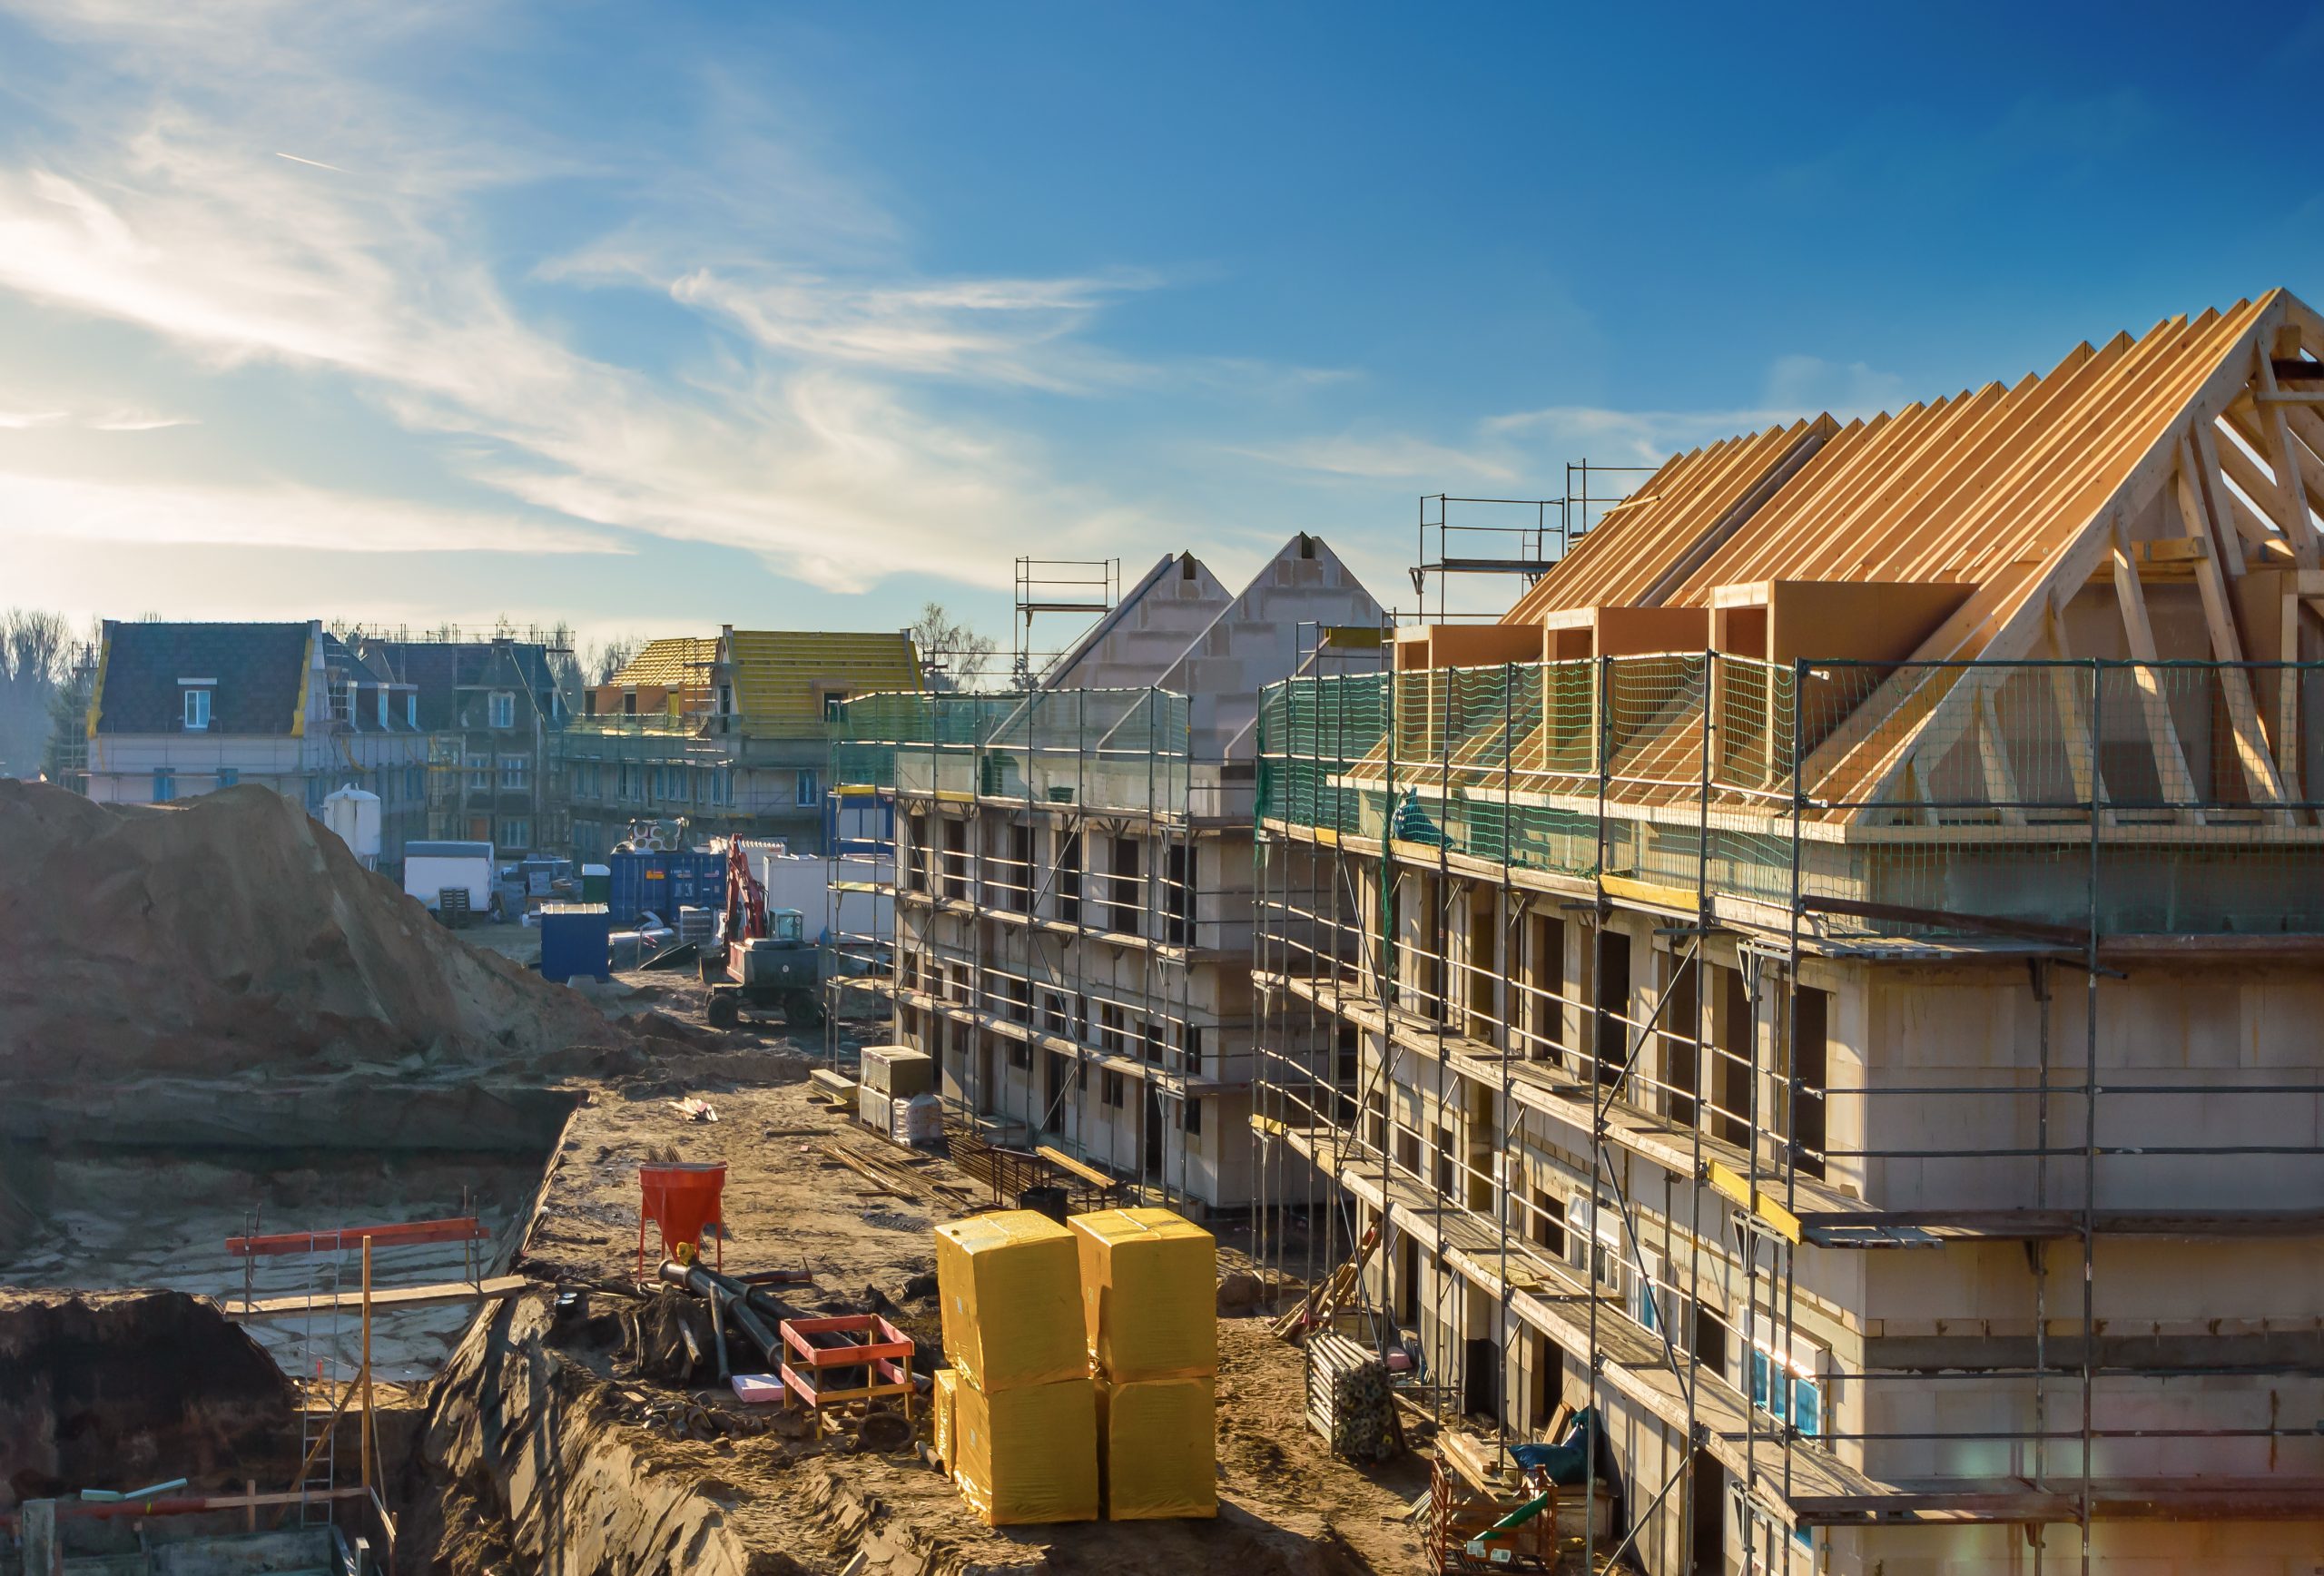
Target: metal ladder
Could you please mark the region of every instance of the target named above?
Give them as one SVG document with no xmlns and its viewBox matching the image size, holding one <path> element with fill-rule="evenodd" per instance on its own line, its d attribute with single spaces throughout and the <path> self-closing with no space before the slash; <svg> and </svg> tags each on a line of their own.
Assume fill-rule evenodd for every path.
<svg viewBox="0 0 2324 1576">
<path fill-rule="evenodd" d="M 299 1364 L 301 1430 L 299 1458 L 307 1464 L 299 1484 L 298 1524 L 302 1527 L 331 1524 L 334 1507 L 336 1426 L 333 1411 L 338 1400 L 340 1361 L 338 1356 L 340 1269 L 336 1255 L 311 1257 L 307 1269 Z"/>
</svg>

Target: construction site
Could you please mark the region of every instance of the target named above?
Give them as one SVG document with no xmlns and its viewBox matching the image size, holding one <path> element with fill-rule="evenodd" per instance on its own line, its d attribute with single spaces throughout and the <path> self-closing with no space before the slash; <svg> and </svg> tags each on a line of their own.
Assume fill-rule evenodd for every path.
<svg viewBox="0 0 2324 1576">
<path fill-rule="evenodd" d="M 290 625 L 108 625 L 86 766 L 99 795 L 0 781 L 0 912 L 19 937 L 0 981 L 0 1576 L 264 1571 L 952 1576 L 997 1571 L 1847 1573 L 2219 1571 L 2314 1576 L 2324 1544 L 2324 318 L 2283 291 L 2073 349 L 2051 369 L 1866 418 L 1787 420 L 1636 468 L 1576 464 L 1556 499 L 1426 498 L 1403 609 L 1302 530 L 1236 591 L 1190 551 L 1127 578 L 1117 563 L 1020 559 L 1007 675 L 972 688 L 909 635 L 673 636 L 570 695 L 533 654 L 486 648 L 439 731 L 471 732 L 505 804 L 434 794 L 419 690 L 433 653 Z M 359 761 L 409 792 L 409 831 L 505 837 L 663 803 L 722 825 L 701 880 L 649 935 L 597 899 L 461 928 L 318 821 L 314 783 Z M 228 660 L 264 655 L 268 781 L 228 763 Z M 772 901 L 761 838 L 819 842 L 828 911 Z M 214 776 L 180 803 L 169 746 Z"/>
</svg>

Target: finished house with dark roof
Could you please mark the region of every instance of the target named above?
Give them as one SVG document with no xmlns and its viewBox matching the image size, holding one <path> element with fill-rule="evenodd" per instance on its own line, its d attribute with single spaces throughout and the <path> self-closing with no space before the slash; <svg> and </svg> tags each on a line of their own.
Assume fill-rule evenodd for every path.
<svg viewBox="0 0 2324 1576">
<path fill-rule="evenodd" d="M 87 724 L 89 796 L 102 803 L 164 803 L 243 783 L 267 786 L 318 813 L 330 791 L 350 785 L 379 795 L 381 812 L 382 859 L 398 859 L 406 838 L 424 836 L 428 742 L 415 688 L 367 664 L 318 621 L 274 623 L 106 622 Z"/>
</svg>

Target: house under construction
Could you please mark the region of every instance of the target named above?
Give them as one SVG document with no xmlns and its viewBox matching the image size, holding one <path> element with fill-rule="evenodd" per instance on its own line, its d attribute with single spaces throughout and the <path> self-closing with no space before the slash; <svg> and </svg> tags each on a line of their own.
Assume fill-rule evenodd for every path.
<svg viewBox="0 0 2324 1576">
<path fill-rule="evenodd" d="M 2284 292 L 2072 350 L 2053 370 L 1859 421 L 1804 420 L 1674 457 L 1531 585 L 1500 623 L 1399 629 L 1387 674 L 1296 676 L 1265 692 L 1258 730 L 1261 1217 L 1270 1252 L 1313 1280 L 1360 1262 L 1370 1339 L 1412 1345 L 1433 1403 L 1522 1441 L 1586 1406 L 1621 1517 L 1593 1546 L 1656 1571 L 2310 1571 L 2324 1543 L 2324 318 Z M 1353 1070 L 1317 1054 L 1354 1036 Z"/>
<path fill-rule="evenodd" d="M 1262 685 L 1296 672 L 1377 671 L 1382 610 L 1321 539 L 1302 534 L 1274 556 L 1238 596 L 1188 553 L 1166 556 L 1024 689 L 871 695 L 845 702 L 833 733 L 833 775 L 848 824 L 891 831 L 895 944 L 875 969 L 843 961 L 850 982 L 893 1000 L 899 1040 L 931 1054 L 954 1115 L 1007 1142 L 1045 1147 L 1088 1180 L 1119 1179 L 1173 1201 L 1233 1208 L 1252 1199 L 1252 850 L 1255 718 Z"/>
</svg>

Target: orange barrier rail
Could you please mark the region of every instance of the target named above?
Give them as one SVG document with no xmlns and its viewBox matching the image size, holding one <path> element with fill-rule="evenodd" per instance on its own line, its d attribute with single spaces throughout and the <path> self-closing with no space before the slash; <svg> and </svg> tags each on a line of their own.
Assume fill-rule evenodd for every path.
<svg viewBox="0 0 2324 1576">
<path fill-rule="evenodd" d="M 235 1256 L 263 1256 L 356 1249 L 366 1236 L 378 1247 L 488 1239 L 490 1234 L 473 1216 L 384 1225 L 345 1227 L 329 1231 L 228 1237 L 225 1251 Z"/>
</svg>

